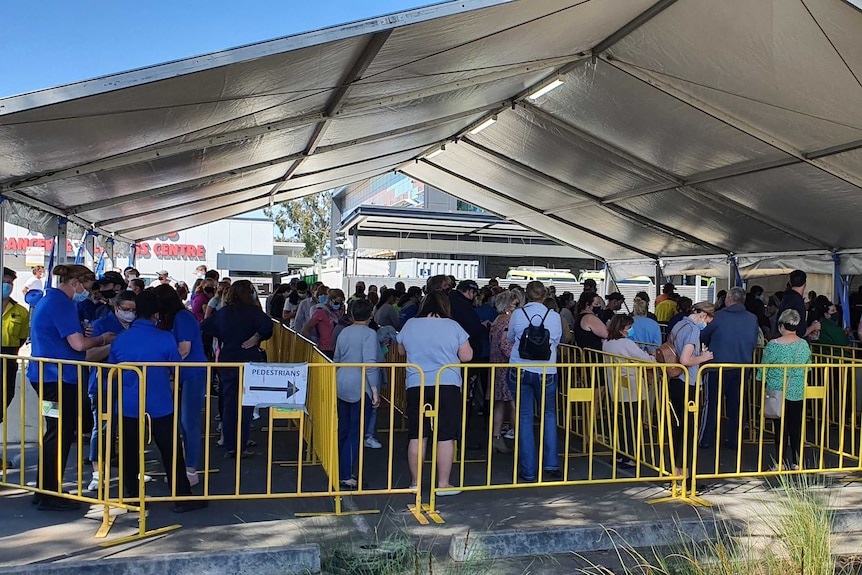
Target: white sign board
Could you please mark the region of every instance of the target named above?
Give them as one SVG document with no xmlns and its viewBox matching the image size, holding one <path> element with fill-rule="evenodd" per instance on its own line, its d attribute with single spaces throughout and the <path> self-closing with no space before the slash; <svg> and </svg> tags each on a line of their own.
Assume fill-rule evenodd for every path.
<svg viewBox="0 0 862 575">
<path fill-rule="evenodd" d="M 25 257 L 25 265 L 28 267 L 45 266 L 45 247 L 40 247 L 32 246 L 26 248 Z"/>
<path fill-rule="evenodd" d="M 243 393 L 242 402 L 243 406 L 273 406 L 304 410 L 307 396 L 308 372 L 308 363 L 287 364 L 267 363 L 245 363 L 243 370 Z"/>
</svg>

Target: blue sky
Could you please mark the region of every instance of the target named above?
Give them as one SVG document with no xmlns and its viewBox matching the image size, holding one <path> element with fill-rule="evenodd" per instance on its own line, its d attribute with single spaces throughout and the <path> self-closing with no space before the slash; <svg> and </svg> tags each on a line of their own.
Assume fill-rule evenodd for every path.
<svg viewBox="0 0 862 575">
<path fill-rule="evenodd" d="M 3 31 L 0 35 L 0 98 L 164 62 L 289 35 L 435 3 L 437 0 L 250 0 L 241 2 L 224 0 L 0 0 L 0 19 L 3 23 Z"/>
</svg>

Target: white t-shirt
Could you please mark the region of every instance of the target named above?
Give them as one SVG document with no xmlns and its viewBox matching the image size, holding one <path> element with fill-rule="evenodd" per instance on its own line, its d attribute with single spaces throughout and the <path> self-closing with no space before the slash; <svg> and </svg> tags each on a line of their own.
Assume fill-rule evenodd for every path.
<svg viewBox="0 0 862 575">
<path fill-rule="evenodd" d="M 438 372 L 442 366 L 449 364 L 459 364 L 458 350 L 469 338 L 467 332 L 453 319 L 424 317 L 409 319 L 397 336 L 397 342 L 405 347 L 407 362 L 419 366 L 425 374 L 424 386 L 436 386 Z M 440 385 L 462 386 L 461 370 L 451 367 L 440 374 Z M 406 388 L 418 387 L 422 384 L 419 370 L 407 367 Z"/>
<path fill-rule="evenodd" d="M 33 290 L 38 291 L 44 291 L 44 283 L 42 279 L 38 278 L 34 275 L 29 279 L 25 282 L 24 287 L 29 291 Z"/>
</svg>

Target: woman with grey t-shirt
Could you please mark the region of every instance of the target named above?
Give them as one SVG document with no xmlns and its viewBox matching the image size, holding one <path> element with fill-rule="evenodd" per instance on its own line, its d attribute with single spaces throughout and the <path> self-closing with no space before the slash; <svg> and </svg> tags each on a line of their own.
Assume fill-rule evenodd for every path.
<svg viewBox="0 0 862 575">
<path fill-rule="evenodd" d="M 430 420 L 425 422 L 421 450 L 419 442 L 420 405 L 429 403 L 437 412 L 437 449 L 438 457 L 437 480 L 438 496 L 457 495 L 459 491 L 451 488 L 450 477 L 454 451 L 454 442 L 461 434 L 462 388 L 461 370 L 454 368 L 441 370 L 443 365 L 469 362 L 473 356 L 467 332 L 452 319 L 449 299 L 442 291 L 436 290 L 428 294 L 417 316 L 407 321 L 397 337 L 400 353 L 405 354 L 408 362 L 417 365 L 422 371 L 407 367 L 407 377 L 408 461 L 412 477 L 411 487 L 416 486 L 419 466 L 427 440 L 431 435 Z M 435 391 L 439 372 L 439 390 Z M 424 373 L 424 396 L 422 398 L 423 380 Z M 439 396 L 439 406 L 436 400 Z"/>
<path fill-rule="evenodd" d="M 672 340 L 680 364 L 687 368 L 688 376 L 688 390 L 685 381 L 682 377 L 669 379 L 668 384 L 669 397 L 674 414 L 671 419 L 675 474 L 682 475 L 684 458 L 688 457 L 686 451 L 690 452 L 694 447 L 694 429 L 687 410 L 687 401 L 693 401 L 698 383 L 697 375 L 700 365 L 713 359 L 713 353 L 707 350 L 701 350 L 700 333 L 714 317 L 715 308 L 711 302 L 701 302 L 692 306 L 690 313 L 675 325 L 668 339 Z M 687 435 L 687 443 L 685 452 L 683 446 L 684 436 Z M 686 422 L 688 426 L 687 434 L 684 434 Z"/>
</svg>

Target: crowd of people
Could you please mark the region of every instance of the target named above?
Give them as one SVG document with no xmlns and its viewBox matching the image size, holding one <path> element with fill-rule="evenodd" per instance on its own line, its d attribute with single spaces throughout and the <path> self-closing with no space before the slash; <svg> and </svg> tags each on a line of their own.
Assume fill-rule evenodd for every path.
<svg viewBox="0 0 862 575">
<path fill-rule="evenodd" d="M 262 307 L 254 286 L 247 280 L 233 282 L 201 267 L 191 288 L 162 272 L 151 286 L 144 286 L 135 268 L 107 272 L 98 281 L 91 270 L 81 265 L 57 265 L 52 271 L 58 287 L 48 287 L 30 310 L 10 299 L 16 272 L 4 268 L 3 353 L 15 354 L 29 336 L 33 350 L 26 376 L 47 407 L 38 485 L 46 492 L 57 492 L 71 445 L 78 440 L 79 414 L 92 415 L 89 457 L 94 469 L 89 489 L 97 489 L 100 436 L 98 390 L 106 384 L 105 374 L 57 364 L 57 360 L 137 364 L 155 362 L 180 363 L 181 369 L 147 368 L 146 406 L 138 406 L 138 379 L 132 371 L 122 373 L 123 485 L 127 497 L 137 496 L 139 474 L 137 452 L 140 413 L 148 413 L 153 438 L 172 481 L 177 495 L 191 495 L 201 462 L 201 416 L 206 395 L 208 362 L 266 362 L 260 343 L 272 336 L 275 318 L 311 340 L 336 363 L 380 364 L 394 345 L 416 367 L 407 367 L 408 462 L 414 486 L 429 438 L 437 439 L 439 496 L 458 494 L 450 479 L 455 441 L 461 436 L 463 396 L 480 409 L 493 397 L 492 450 L 510 454 L 513 440 L 518 444 L 520 481 L 562 479 L 557 444 L 557 354 L 560 343 L 648 362 L 667 338 L 688 374 L 669 378 L 668 399 L 676 415 L 671 425 L 678 472 L 682 472 L 684 428 L 692 434 L 687 445 L 708 448 L 721 439 L 728 448 L 737 445 L 742 370 L 707 371 L 703 382 L 698 381 L 699 366 L 708 363 L 750 364 L 755 347 L 767 341 L 758 378 L 770 389 L 783 391 L 784 440 L 777 436 L 789 468 L 799 468 L 803 371 L 769 369 L 768 364 L 804 364 L 811 360 L 807 340 L 846 344 L 840 309 L 821 296 L 806 293 L 806 273 L 791 272 L 787 290 L 767 299 L 759 286 L 721 291 L 715 304 L 678 296 L 672 283 L 665 286 L 651 313 L 646 291 L 635 296 L 630 314 L 623 312 L 624 296 L 616 291 L 603 299 L 590 279 L 576 301 L 570 292 L 559 295 L 538 281 L 503 288 L 495 279 L 485 285 L 444 275 L 430 277 L 423 289 L 398 282 L 390 289 L 357 282 L 350 297 L 339 289 L 298 280 L 279 286 Z M 358 487 L 358 451 L 383 447 L 375 435 L 377 408 L 389 373 L 385 369 L 341 367 L 336 371 L 340 483 L 344 490 Z M 225 457 L 250 457 L 253 442 L 248 435 L 251 408 L 239 407 L 240 376 L 237 368 L 217 368 L 219 414 Z M 686 404 L 693 386 L 702 384 L 702 419 L 695 439 Z M 616 394 L 624 420 L 632 421 L 644 395 L 632 389 Z M 42 510 L 76 509 L 77 502 L 38 493 L 33 498 Z M 15 362 L 9 362 L 4 369 L 4 399 L 7 407 L 14 394 Z M 447 364 L 498 363 L 492 374 L 486 369 L 440 369 Z M 419 415 L 428 403 L 437 411 L 437 429 Z M 725 400 L 723 437 L 717 437 L 717 406 Z M 533 415 L 542 413 L 542 445 L 537 445 Z M 176 512 L 198 509 L 203 501 L 177 502 Z M 608 385 L 612 371 L 597 370 L 598 385 Z M 635 455 L 631 428 L 623 453 Z M 182 449 L 173 450 L 172 436 L 178 429 Z M 636 462 L 623 455 L 616 463 L 631 468 Z"/>
<path fill-rule="evenodd" d="M 208 382 L 208 362 L 266 361 L 259 344 L 273 335 L 273 322 L 263 310 L 254 286 L 247 280 L 220 279 L 218 272 L 201 267 L 191 290 L 182 282 L 172 282 L 165 271 L 149 286 L 144 286 L 135 268 L 106 272 L 98 281 L 92 270 L 82 265 L 57 265 L 52 271 L 56 287 L 29 287 L 40 292 L 30 309 L 10 299 L 16 273 L 4 267 L 3 292 L 3 353 L 16 354 L 29 337 L 31 352 L 26 375 L 40 399 L 45 420 L 37 485 L 42 491 L 35 493 L 33 501 L 40 510 L 76 510 L 80 503 L 57 496 L 72 444 L 84 441 L 89 433 L 89 457 L 94 473 L 87 490 L 98 490 L 100 452 L 113 438 L 99 437 L 105 433 L 100 413 L 113 409 L 122 432 L 123 467 L 119 473 L 124 497 L 137 497 L 142 470 L 138 468 L 140 415 L 146 413 L 146 425 L 162 459 L 170 483 L 177 496 L 191 496 L 202 461 L 201 423 Z M 222 435 L 219 441 L 227 458 L 250 456 L 248 433 L 250 412 L 239 408 L 239 368 L 215 367 Z M 178 368 L 146 366 L 145 406 L 139 405 L 139 377 L 134 369 L 121 370 L 112 406 L 107 405 L 108 371 L 74 364 L 82 361 L 134 366 L 149 363 L 174 363 Z M 4 367 L 4 403 L 7 408 L 14 396 L 17 362 L 9 360 Z M 205 507 L 204 501 L 179 501 L 173 507 L 177 513 Z M 182 443 L 174 450 L 175 432 Z"/>
</svg>

